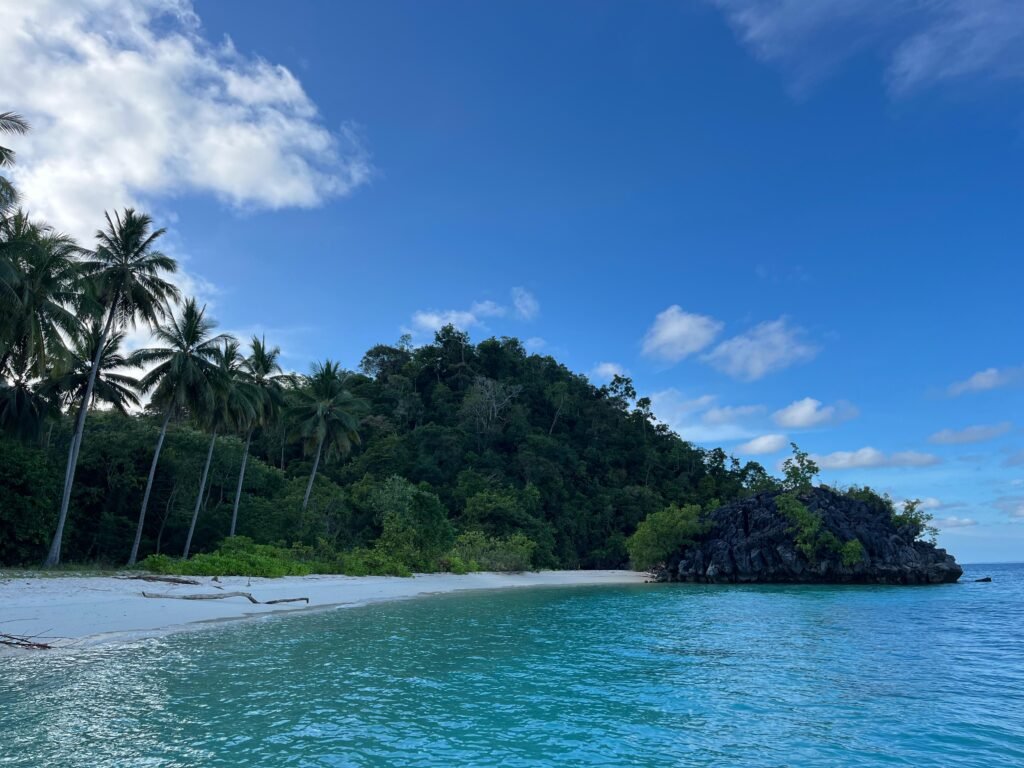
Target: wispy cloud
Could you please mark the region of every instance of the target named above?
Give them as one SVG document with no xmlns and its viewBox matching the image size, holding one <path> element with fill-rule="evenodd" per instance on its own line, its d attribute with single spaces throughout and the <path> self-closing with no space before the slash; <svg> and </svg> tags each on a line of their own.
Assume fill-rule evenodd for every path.
<svg viewBox="0 0 1024 768">
<path fill-rule="evenodd" d="M 956 396 L 969 393 L 982 392 L 1004 387 L 1024 381 L 1024 367 L 998 368 L 993 367 L 976 372 L 965 380 L 953 383 L 948 388 L 949 395 Z"/>
<path fill-rule="evenodd" d="M 744 333 L 723 342 L 701 358 L 714 367 L 738 379 L 752 381 L 759 379 L 768 374 L 811 359 L 817 354 L 817 348 L 805 341 L 803 328 L 792 327 L 785 317 L 762 323 Z"/>
<path fill-rule="evenodd" d="M 956 445 L 982 442 L 994 439 L 1007 433 L 1012 427 L 1012 423 L 1007 421 L 991 425 L 978 425 L 970 426 L 960 430 L 944 429 L 931 435 L 929 439 L 933 444 L 950 445 Z"/>
<path fill-rule="evenodd" d="M 415 312 L 412 317 L 412 330 L 422 333 L 431 333 L 447 325 L 452 325 L 461 330 L 468 330 L 474 327 L 482 325 L 487 318 L 500 317 L 506 315 L 506 309 L 492 301 L 488 300 L 473 303 L 470 308 L 465 310 L 450 309 L 444 310 L 420 310 Z"/>
<path fill-rule="evenodd" d="M 512 301 L 516 314 L 520 319 L 527 320 L 531 320 L 537 317 L 540 312 L 540 306 L 539 302 L 531 292 L 521 287 L 514 287 L 512 290 Z"/>
<path fill-rule="evenodd" d="M 1015 519 L 1024 519 L 1024 496 L 1001 496 L 992 503 L 997 509 Z"/>
<path fill-rule="evenodd" d="M 724 326 L 721 322 L 708 316 L 686 312 L 678 305 L 673 305 L 658 314 L 643 338 L 642 351 L 644 355 L 665 361 L 675 363 L 705 348 L 714 341 Z"/>
<path fill-rule="evenodd" d="M 658 419 L 679 434 L 683 439 L 698 443 L 719 443 L 725 441 L 747 439 L 757 435 L 747 422 L 764 408 L 760 406 L 719 406 L 716 395 L 689 396 L 673 387 L 651 394 L 652 409 Z"/>
<path fill-rule="evenodd" d="M 786 447 L 787 443 L 787 439 L 785 435 L 781 434 L 769 434 L 756 437 L 736 447 L 736 451 L 741 454 L 748 455 L 764 455 L 778 453 Z"/>
<path fill-rule="evenodd" d="M 773 420 L 780 426 L 788 428 L 806 428 L 835 423 L 856 417 L 859 411 L 852 404 L 842 401 L 834 405 L 825 405 L 819 400 L 809 397 L 796 401 L 772 414 Z"/>
<path fill-rule="evenodd" d="M 891 92 L 898 95 L 914 89 L 950 81 L 971 79 L 1019 79 L 1024 77 L 1024 15 L 1017 0 L 777 0 L 709 0 L 723 11 L 740 38 L 758 57 L 782 66 L 801 90 L 828 76 L 850 57 L 867 50 L 880 54 L 886 62 L 885 79 Z"/>
<path fill-rule="evenodd" d="M 913 451 L 905 451 L 888 454 L 872 447 L 866 447 L 853 451 L 839 451 L 822 455 L 812 455 L 813 460 L 823 469 L 830 469 L 837 470 L 859 468 L 907 467 L 924 467 L 941 463 L 941 458 L 932 454 Z"/>
<path fill-rule="evenodd" d="M 350 124 L 328 129 L 298 79 L 285 67 L 238 51 L 228 39 L 213 44 L 203 36 L 200 21 L 187 0 L 143 0 L 135 3 L 89 0 L 71 4 L 54 0 L 0 3 L 0 89 L 7 104 L 26 114 L 33 124 L 32 133 L 18 141 L 19 163 L 13 175 L 29 209 L 61 229 L 88 241 L 98 226 L 104 209 L 167 199 L 186 192 L 208 193 L 233 206 L 272 209 L 315 206 L 332 197 L 349 193 L 372 178 L 372 165 L 356 130 Z"/>
<path fill-rule="evenodd" d="M 611 381 L 616 375 L 620 376 L 624 376 L 628 373 L 625 368 L 619 364 L 614 362 L 600 362 L 593 367 L 591 371 L 591 376 L 595 381 L 604 382 Z"/>
<path fill-rule="evenodd" d="M 973 518 L 964 518 L 952 516 L 941 518 L 936 518 L 931 523 L 941 530 L 975 526 L 979 523 Z"/>
</svg>

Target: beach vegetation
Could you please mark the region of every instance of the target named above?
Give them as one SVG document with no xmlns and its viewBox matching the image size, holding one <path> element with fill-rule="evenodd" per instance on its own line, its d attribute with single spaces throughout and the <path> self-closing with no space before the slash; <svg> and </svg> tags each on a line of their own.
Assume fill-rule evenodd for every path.
<svg viewBox="0 0 1024 768">
<path fill-rule="evenodd" d="M 693 504 L 684 506 L 670 505 L 647 516 L 638 526 L 635 532 L 626 540 L 625 545 L 635 569 L 646 570 L 665 563 L 667 558 L 693 542 L 695 538 L 706 531 L 708 526 L 703 517 L 700 505 Z"/>
</svg>

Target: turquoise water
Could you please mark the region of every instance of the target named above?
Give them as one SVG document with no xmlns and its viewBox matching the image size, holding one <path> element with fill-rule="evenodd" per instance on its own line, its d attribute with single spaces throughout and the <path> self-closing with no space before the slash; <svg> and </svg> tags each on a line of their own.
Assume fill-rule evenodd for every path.
<svg viewBox="0 0 1024 768">
<path fill-rule="evenodd" d="M 1024 566 L 967 567 L 963 584 L 932 587 L 750 587 L 680 585 L 539 589 L 454 595 L 240 624 L 142 642 L 128 647 L 0 658 L 0 766 L 568 766 L 1024 766 Z M 992 584 L 969 583 L 982 574 L 994 577 Z"/>
</svg>

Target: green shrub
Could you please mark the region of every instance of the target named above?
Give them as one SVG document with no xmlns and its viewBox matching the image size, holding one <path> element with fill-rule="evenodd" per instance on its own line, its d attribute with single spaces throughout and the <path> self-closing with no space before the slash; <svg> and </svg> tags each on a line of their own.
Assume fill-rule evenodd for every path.
<svg viewBox="0 0 1024 768">
<path fill-rule="evenodd" d="M 648 569 L 663 562 L 671 555 L 687 544 L 692 544 L 695 538 L 706 531 L 708 526 L 701 518 L 701 507 L 697 505 L 678 506 L 670 505 L 664 509 L 650 514 L 638 526 L 634 534 L 627 539 L 626 547 L 634 567 L 639 570 Z"/>
<path fill-rule="evenodd" d="M 891 519 L 896 528 L 909 527 L 914 539 L 920 539 L 935 545 L 938 531 L 931 523 L 934 517 L 921 508 L 922 502 L 918 499 L 903 501 L 903 510 L 898 512 L 894 510 Z"/>
<path fill-rule="evenodd" d="M 856 565 L 862 561 L 865 555 L 865 551 L 863 545 L 858 539 L 854 538 L 846 542 L 842 547 L 840 553 L 843 565 L 850 567 Z"/>
<path fill-rule="evenodd" d="M 449 560 L 459 560 L 468 570 L 516 572 L 532 569 L 533 559 L 537 544 L 523 534 L 515 534 L 505 537 L 491 537 L 480 531 L 468 531 L 457 538 Z"/>
<path fill-rule="evenodd" d="M 791 522 L 790 532 L 794 535 L 794 543 L 798 550 L 813 564 L 817 564 L 819 554 L 823 551 L 840 552 L 844 546 L 831 531 L 823 530 L 823 522 L 820 514 L 809 509 L 791 493 L 785 493 L 775 497 L 776 508 Z"/>
</svg>

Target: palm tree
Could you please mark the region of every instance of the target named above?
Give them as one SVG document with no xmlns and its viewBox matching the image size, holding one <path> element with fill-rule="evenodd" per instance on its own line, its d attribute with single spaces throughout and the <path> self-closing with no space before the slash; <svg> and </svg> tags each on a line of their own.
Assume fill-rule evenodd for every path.
<svg viewBox="0 0 1024 768">
<path fill-rule="evenodd" d="M 152 393 L 151 402 L 163 409 L 164 416 L 147 481 L 137 526 L 136 534 L 128 564 L 133 566 L 136 561 L 152 487 L 168 425 L 173 414 L 180 408 L 187 408 L 197 413 L 209 412 L 214 406 L 214 394 L 211 382 L 218 376 L 215 357 L 223 336 L 211 336 L 215 323 L 205 317 L 205 307 L 200 308 L 194 298 L 189 298 L 185 302 L 178 316 L 172 316 L 167 323 L 156 327 L 153 336 L 165 346 L 139 350 L 131 357 L 140 365 L 156 365 L 138 382 L 142 393 Z"/>
<path fill-rule="evenodd" d="M 265 337 L 259 338 L 254 335 L 251 340 L 251 354 L 243 363 L 253 395 L 255 408 L 252 417 L 246 426 L 246 438 L 233 506 L 229 536 L 235 536 L 238 512 L 252 436 L 256 427 L 269 424 L 279 415 L 283 399 L 283 386 L 292 378 L 283 374 L 279 364 L 280 348 L 276 346 L 272 348 L 266 347 Z"/>
<path fill-rule="evenodd" d="M 38 439 L 44 422 L 54 407 L 53 399 L 43 390 L 41 381 L 32 375 L 32 369 L 25 354 L 17 351 L 8 358 L 8 380 L 0 378 L 0 427 L 5 432 L 24 441 Z"/>
<path fill-rule="evenodd" d="M 218 431 L 233 429 L 252 423 L 256 412 L 254 396 L 249 385 L 244 359 L 240 353 L 240 346 L 236 338 L 223 338 L 223 344 L 215 350 L 216 374 L 210 381 L 214 391 L 213 406 L 204 419 L 212 431 L 205 464 L 202 472 L 192 518 L 183 553 L 183 558 L 188 558 L 194 532 L 201 507 Z"/>
<path fill-rule="evenodd" d="M 137 368 L 139 363 L 133 356 L 125 357 L 120 351 L 126 333 L 117 330 L 108 337 L 98 356 L 99 365 L 89 408 L 101 403 L 108 405 L 121 414 L 127 415 L 130 408 L 140 408 L 141 404 L 138 397 L 139 383 L 137 379 L 123 372 L 127 368 Z M 102 332 L 99 319 L 94 318 L 89 324 L 78 332 L 71 342 L 67 370 L 47 381 L 43 388 L 69 406 L 83 401 L 94 359 L 97 359 L 97 352 Z"/>
<path fill-rule="evenodd" d="M 5 263 L 7 275 L 0 296 L 1 321 L 0 334 L 0 375 L 16 348 L 25 356 L 24 364 L 33 370 L 36 377 L 42 377 L 66 355 L 65 337 L 77 334 L 81 328 L 77 313 L 83 309 L 81 290 L 82 265 L 78 260 L 79 248 L 70 237 L 57 233 L 46 225 L 32 222 L 24 212 L 20 211 L 3 221 L 0 253 Z"/>
<path fill-rule="evenodd" d="M 297 431 L 306 452 L 315 452 L 314 462 L 301 509 L 306 510 L 324 447 L 327 447 L 328 455 L 334 454 L 345 455 L 351 450 L 351 446 L 360 442 L 357 430 L 360 419 L 369 409 L 366 401 L 352 394 L 347 387 L 348 376 L 338 364 L 329 360 L 314 365 L 312 373 L 295 392 L 295 403 L 288 409 L 297 425 Z"/>
<path fill-rule="evenodd" d="M 135 327 L 140 320 L 153 328 L 169 314 L 169 302 L 179 298 L 179 290 L 161 275 L 177 271 L 176 261 L 154 249 L 155 241 L 165 233 L 164 229 L 152 230 L 152 218 L 127 207 L 122 214 L 105 214 L 107 228 L 96 233 L 98 248 L 84 264 L 91 293 L 103 309 L 104 318 L 101 333 L 78 413 L 75 430 L 69 449 L 65 483 L 56 531 L 45 565 L 59 564 L 63 529 L 65 524 L 87 413 L 100 363 L 100 357 L 112 328 Z"/>
<path fill-rule="evenodd" d="M 21 116 L 13 112 L 2 112 L 0 116 L 0 134 L 24 135 L 30 128 L 29 123 Z M 0 215 L 16 205 L 18 198 L 17 192 L 8 180 L 0 175 Z M 15 151 L 0 145 L 0 168 L 8 168 L 14 165 Z"/>
</svg>

